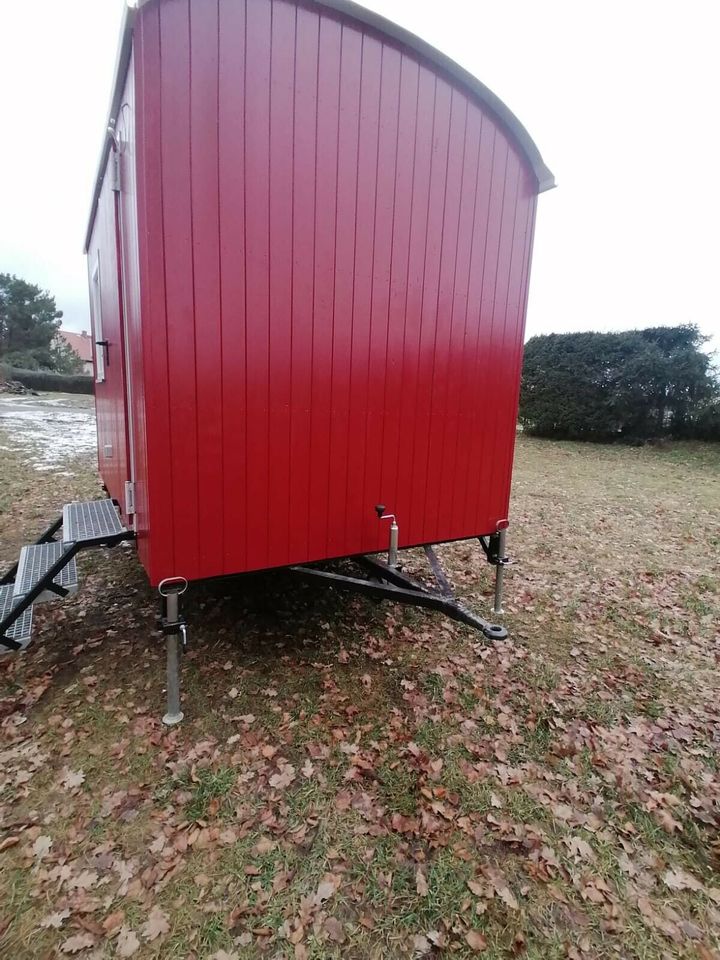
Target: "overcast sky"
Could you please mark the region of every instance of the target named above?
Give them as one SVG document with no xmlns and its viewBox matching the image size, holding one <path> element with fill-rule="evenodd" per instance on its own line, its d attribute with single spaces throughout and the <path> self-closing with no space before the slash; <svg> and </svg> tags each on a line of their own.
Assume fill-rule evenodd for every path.
<svg viewBox="0 0 720 960">
<path fill-rule="evenodd" d="M 712 0 L 630 0 L 491 0 L 365 0 L 365 4 L 423 37 L 467 68 L 504 100 L 526 126 L 555 175 L 559 188 L 540 196 L 527 333 L 592 329 L 606 330 L 695 321 L 720 349 L 719 277 L 720 273 L 720 124 L 718 120 L 720 5 Z M 89 326 L 85 264 L 81 251 L 89 202 L 108 104 L 123 0 L 0 0 L 0 272 L 13 272 L 52 291 L 65 315 L 66 327 L 79 330 Z"/>
</svg>

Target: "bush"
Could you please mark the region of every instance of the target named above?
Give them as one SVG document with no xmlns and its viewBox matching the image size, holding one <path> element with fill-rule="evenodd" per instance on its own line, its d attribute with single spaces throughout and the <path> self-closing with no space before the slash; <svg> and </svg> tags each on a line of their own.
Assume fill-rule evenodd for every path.
<svg viewBox="0 0 720 960">
<path fill-rule="evenodd" d="M 89 375 L 72 375 L 62 374 L 41 370 L 29 370 L 0 365 L 0 379 L 16 381 L 33 390 L 82 394 L 93 394 L 93 377 Z"/>
<path fill-rule="evenodd" d="M 720 400 L 716 400 L 703 406 L 693 424 L 691 430 L 688 435 L 695 439 L 709 441 L 720 441 Z"/>
<path fill-rule="evenodd" d="M 660 327 L 620 333 L 553 334 L 533 338 L 526 344 L 519 419 L 528 433 L 551 438 L 600 441 L 641 440 L 666 436 L 683 437 L 697 436 L 700 428 L 709 437 L 716 428 L 718 385 L 712 374 L 709 357 L 700 350 L 705 340 L 694 325 L 674 327 Z"/>
</svg>

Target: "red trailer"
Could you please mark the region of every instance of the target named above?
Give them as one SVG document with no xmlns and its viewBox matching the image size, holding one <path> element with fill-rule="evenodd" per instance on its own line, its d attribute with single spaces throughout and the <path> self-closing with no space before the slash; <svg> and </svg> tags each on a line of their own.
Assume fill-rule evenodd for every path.
<svg viewBox="0 0 720 960">
<path fill-rule="evenodd" d="M 402 574 L 395 549 L 480 536 L 490 560 L 502 568 L 507 520 L 536 197 L 555 183 L 533 142 L 510 110 L 475 78 L 420 39 L 348 0 L 148 0 L 126 11 L 108 123 L 86 237 L 96 361 L 99 470 L 153 585 L 290 566 L 307 576 L 328 577 L 346 586 L 424 603 L 465 618 L 466 611 Z M 314 562 L 378 553 L 389 546 L 389 563 L 365 558 L 375 579 L 368 581 L 317 570 Z"/>
</svg>

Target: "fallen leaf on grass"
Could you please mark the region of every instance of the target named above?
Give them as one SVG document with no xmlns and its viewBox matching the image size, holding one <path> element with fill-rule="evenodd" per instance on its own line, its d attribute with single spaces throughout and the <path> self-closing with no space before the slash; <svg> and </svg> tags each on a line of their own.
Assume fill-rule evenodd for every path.
<svg viewBox="0 0 720 960">
<path fill-rule="evenodd" d="M 20 838 L 17 836 L 9 836 L 0 842 L 0 853 L 7 849 L 16 845 L 20 842 Z"/>
<path fill-rule="evenodd" d="M 33 844 L 32 850 L 37 859 L 42 860 L 49 852 L 53 841 L 49 836 L 43 835 L 38 836 Z"/>
<path fill-rule="evenodd" d="M 253 852 L 258 855 L 264 855 L 274 850 L 277 845 L 275 842 L 268 837 L 261 837 L 260 839 L 253 848 Z"/>
<path fill-rule="evenodd" d="M 73 771 L 67 767 L 65 767 L 60 782 L 62 786 L 69 790 L 74 790 L 80 787 L 85 781 L 85 775 L 83 771 Z"/>
<path fill-rule="evenodd" d="M 414 936 L 413 941 L 413 957 L 423 957 L 430 953 L 432 948 L 429 939 L 423 935 L 419 934 Z"/>
<path fill-rule="evenodd" d="M 682 831 L 682 826 L 667 810 L 657 810 L 655 813 L 655 818 L 659 825 L 668 833 L 672 834 L 676 831 Z"/>
<path fill-rule="evenodd" d="M 278 789 L 283 789 L 289 786 L 295 778 L 295 769 L 292 765 L 288 764 L 281 768 L 280 772 L 272 775 L 269 781 L 271 786 Z"/>
<path fill-rule="evenodd" d="M 416 884 L 416 889 L 419 896 L 425 896 L 429 893 L 429 888 L 425 872 L 420 868 L 417 869 L 415 878 Z"/>
<path fill-rule="evenodd" d="M 468 945 L 474 952 L 483 952 L 487 946 L 487 940 L 478 930 L 469 930 L 467 933 L 465 938 Z"/>
<path fill-rule="evenodd" d="M 589 843 L 582 838 L 573 836 L 563 841 L 568 848 L 571 854 L 583 860 L 594 861 L 595 855 Z"/>
<path fill-rule="evenodd" d="M 509 886 L 503 872 L 499 869 L 490 865 L 486 865 L 481 870 L 491 885 L 495 895 L 501 899 L 511 910 L 519 910 L 519 904 L 515 896 Z M 479 896 L 488 896 L 483 887 L 483 893 L 478 893 L 477 888 L 479 886 L 472 881 L 468 881 L 468 887 Z"/>
<path fill-rule="evenodd" d="M 334 895 L 336 888 L 335 882 L 330 881 L 322 881 L 319 885 L 313 899 L 316 906 L 320 906 L 327 900 Z"/>
<path fill-rule="evenodd" d="M 488 889 L 483 883 L 472 880 L 466 881 L 469 889 L 476 897 L 484 898 L 488 896 Z"/>
<path fill-rule="evenodd" d="M 129 957 L 135 954 L 140 947 L 140 942 L 135 932 L 123 926 L 119 934 L 117 942 L 117 952 L 118 956 L 125 958 Z"/>
<path fill-rule="evenodd" d="M 94 938 L 88 934 L 84 933 L 75 935 L 66 940 L 61 946 L 61 952 L 68 954 L 74 954 L 94 946 Z"/>
<path fill-rule="evenodd" d="M 123 910 L 117 910 L 107 916 L 102 923 L 103 929 L 108 936 L 111 936 L 121 928 L 124 922 L 125 914 Z"/>
<path fill-rule="evenodd" d="M 66 909 L 47 915 L 40 923 L 40 927 L 47 928 L 59 929 L 62 925 L 65 919 L 67 919 L 70 915 L 70 910 Z"/>
<path fill-rule="evenodd" d="M 663 876 L 663 880 L 666 886 L 674 890 L 686 890 L 699 891 L 703 890 L 703 884 L 690 874 L 679 868 L 672 870 L 668 870 Z"/>
<path fill-rule="evenodd" d="M 345 939 L 345 933 L 342 923 L 333 917 L 328 917 L 325 922 L 325 929 L 330 939 L 334 942 L 339 943 L 343 943 Z"/>
<path fill-rule="evenodd" d="M 88 890 L 95 886 L 99 878 L 97 872 L 85 869 L 76 878 L 72 878 L 69 883 L 69 887 L 79 889 Z"/>
<path fill-rule="evenodd" d="M 222 949 L 220 949 L 214 954 L 209 957 L 209 960 L 239 960 L 238 954 L 234 952 L 230 953 Z"/>
<path fill-rule="evenodd" d="M 167 915 L 160 907 L 156 905 L 151 910 L 147 921 L 141 931 L 143 937 L 148 941 L 152 941 L 161 936 L 169 932 L 170 927 Z"/>
</svg>

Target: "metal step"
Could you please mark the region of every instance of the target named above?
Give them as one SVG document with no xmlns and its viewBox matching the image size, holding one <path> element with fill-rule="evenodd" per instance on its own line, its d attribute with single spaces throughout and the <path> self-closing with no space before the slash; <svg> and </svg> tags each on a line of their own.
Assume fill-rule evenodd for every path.
<svg viewBox="0 0 720 960">
<path fill-rule="evenodd" d="M 30 592 L 33 588 L 45 575 L 54 563 L 60 559 L 67 545 L 60 542 L 51 542 L 42 544 L 24 546 L 21 550 L 13 592 L 14 597 L 18 598 Z M 70 593 L 77 591 L 78 579 L 75 559 L 73 556 L 54 578 L 53 583 Z M 47 589 L 36 598 L 35 603 L 58 599 L 61 595 Z"/>
<path fill-rule="evenodd" d="M 31 639 L 33 607 L 29 606 L 22 614 L 6 631 L 7 637 L 17 642 L 24 648 Z M 13 595 L 14 584 L 10 583 L 0 586 L 0 623 L 11 610 L 16 600 Z M 0 653 L 7 649 L 0 642 Z"/>
<path fill-rule="evenodd" d="M 117 508 L 111 499 L 103 500 L 67 503 L 63 509 L 63 541 L 68 542 L 82 542 L 90 544 L 99 544 L 116 538 L 120 540 L 128 538 L 129 531 L 123 526 Z"/>
</svg>

